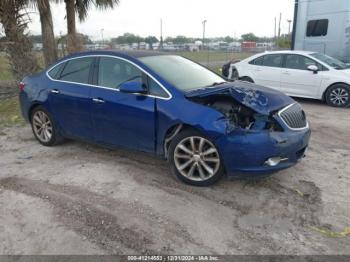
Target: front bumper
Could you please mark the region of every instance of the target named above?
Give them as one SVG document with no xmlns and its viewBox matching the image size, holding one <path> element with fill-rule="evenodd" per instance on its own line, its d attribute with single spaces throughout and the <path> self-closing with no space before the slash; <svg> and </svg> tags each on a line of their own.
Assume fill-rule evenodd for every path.
<svg viewBox="0 0 350 262">
<path fill-rule="evenodd" d="M 258 131 L 237 130 L 216 140 L 215 144 L 216 144 L 221 154 L 226 171 L 229 176 L 242 177 L 263 176 L 273 172 L 293 166 L 302 158 L 303 158 L 309 142 L 311 132 L 309 128 L 295 131 L 290 130 L 282 132 Z M 272 157 L 279 157 L 284 160 L 275 166 L 270 166 L 266 164 L 267 159 Z"/>
</svg>

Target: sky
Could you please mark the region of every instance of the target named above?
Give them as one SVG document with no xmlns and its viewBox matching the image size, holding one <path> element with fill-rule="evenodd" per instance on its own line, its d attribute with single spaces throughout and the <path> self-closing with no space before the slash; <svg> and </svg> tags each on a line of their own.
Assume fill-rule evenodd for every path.
<svg viewBox="0 0 350 262">
<path fill-rule="evenodd" d="M 77 22 L 77 28 L 79 32 L 88 35 L 94 40 L 106 39 L 130 32 L 144 37 L 153 35 L 159 38 L 160 34 L 160 21 L 162 18 L 163 24 L 163 37 L 182 35 L 189 37 L 202 37 L 202 21 L 207 19 L 206 28 L 206 37 L 214 37 L 223 36 L 240 37 L 242 34 L 252 32 L 259 36 L 274 36 L 274 19 L 282 13 L 282 18 L 281 23 L 282 33 L 288 33 L 288 24 L 287 19 L 293 19 L 294 5 L 294 0 L 203 0 L 120 0 L 120 5 L 113 9 L 102 11 L 92 7 L 87 18 L 83 23 Z M 65 8 L 63 3 L 61 4 L 52 4 L 52 11 L 55 35 L 66 34 Z M 36 10 L 30 10 L 30 16 L 32 21 L 29 25 L 29 30 L 31 34 L 40 34 L 40 20 Z"/>
</svg>

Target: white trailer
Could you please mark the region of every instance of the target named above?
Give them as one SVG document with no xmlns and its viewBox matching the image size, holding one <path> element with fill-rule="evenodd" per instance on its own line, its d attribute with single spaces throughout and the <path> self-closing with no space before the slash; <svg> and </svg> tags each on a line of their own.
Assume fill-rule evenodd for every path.
<svg viewBox="0 0 350 262">
<path fill-rule="evenodd" d="M 350 63 L 350 0 L 295 0 L 295 6 L 294 25 L 292 45 L 292 50 L 300 50 L 320 52 L 337 58 L 345 62 Z"/>
</svg>

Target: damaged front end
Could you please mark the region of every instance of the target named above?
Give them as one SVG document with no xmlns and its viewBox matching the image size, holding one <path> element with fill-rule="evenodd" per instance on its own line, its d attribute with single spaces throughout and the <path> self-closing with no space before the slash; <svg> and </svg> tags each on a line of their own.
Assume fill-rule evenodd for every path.
<svg viewBox="0 0 350 262">
<path fill-rule="evenodd" d="M 237 81 L 235 82 L 222 85 L 219 87 L 214 87 L 192 91 L 191 93 L 186 94 L 187 99 L 192 101 L 214 109 L 222 114 L 222 120 L 226 121 L 226 134 L 215 140 L 215 142 L 222 154 L 226 169 L 229 175 L 237 176 L 237 173 L 246 172 L 259 174 L 263 174 L 290 167 L 298 162 L 303 157 L 309 141 L 310 133 L 304 113 L 299 104 L 289 97 L 277 91 L 270 89 Z"/>
<path fill-rule="evenodd" d="M 271 114 L 267 115 L 256 112 L 250 108 L 236 101 L 231 97 L 227 95 L 223 94 L 218 94 L 204 97 L 195 97 L 189 98 L 194 102 L 199 103 L 212 108 L 222 113 L 228 122 L 227 129 L 227 134 L 237 129 L 246 130 L 264 130 L 279 131 L 283 131 L 281 126 Z"/>
<path fill-rule="evenodd" d="M 186 97 L 192 101 L 212 108 L 222 113 L 228 121 L 228 132 L 238 129 L 249 130 L 260 130 L 283 131 L 283 129 L 276 119 L 275 116 L 276 112 L 289 104 L 293 103 L 292 99 L 277 91 L 242 82 L 226 83 L 219 87 L 206 88 L 193 91 L 187 94 Z"/>
</svg>

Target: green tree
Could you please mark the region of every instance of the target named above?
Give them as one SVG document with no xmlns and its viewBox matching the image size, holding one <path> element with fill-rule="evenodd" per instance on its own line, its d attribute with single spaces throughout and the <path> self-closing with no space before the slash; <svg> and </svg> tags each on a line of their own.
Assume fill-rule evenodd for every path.
<svg viewBox="0 0 350 262">
<path fill-rule="evenodd" d="M 76 52 L 82 50 L 82 44 L 79 40 L 77 35 L 76 24 L 76 13 L 80 21 L 84 21 L 88 16 L 88 12 L 92 5 L 98 8 L 103 10 L 109 8 L 113 8 L 119 4 L 119 0 L 57 0 L 60 1 L 64 1 L 66 7 L 67 27 L 67 49 L 69 53 Z"/>
<path fill-rule="evenodd" d="M 145 39 L 137 35 L 130 33 L 125 33 L 121 36 L 119 36 L 115 38 L 112 38 L 112 42 L 114 43 L 121 44 L 126 44 L 139 43 L 145 41 Z"/>
<path fill-rule="evenodd" d="M 53 63 L 57 60 L 57 45 L 55 39 L 53 25 L 51 10 L 49 0 L 29 0 L 29 3 L 31 3 L 38 9 L 40 17 L 41 27 L 42 36 L 43 50 L 45 65 L 48 66 Z"/>
<path fill-rule="evenodd" d="M 246 33 L 248 34 L 243 34 L 241 37 L 243 41 L 247 41 L 251 42 L 249 41 L 254 42 L 258 42 L 259 38 L 252 33 Z"/>
<path fill-rule="evenodd" d="M 0 0 L 0 23 L 4 29 L 6 40 L 4 44 L 11 64 L 11 68 L 15 78 L 19 81 L 26 75 L 30 74 L 39 70 L 39 67 L 36 59 L 32 51 L 32 44 L 25 32 L 27 29 L 28 20 L 27 19 L 27 14 L 25 10 L 27 4 L 27 0 Z"/>
<path fill-rule="evenodd" d="M 287 36 L 289 35 L 283 35 L 285 36 L 281 36 L 283 37 L 277 40 L 277 46 L 282 49 L 290 49 L 291 47 L 291 37 Z"/>
<path fill-rule="evenodd" d="M 231 36 L 227 36 L 223 38 L 223 42 L 224 41 L 228 43 L 234 42 L 234 38 L 230 37 Z"/>
<path fill-rule="evenodd" d="M 153 49 L 153 44 L 159 42 L 157 38 L 154 36 L 149 36 L 145 38 L 144 41 L 148 44 L 149 44 L 151 49 Z"/>
<path fill-rule="evenodd" d="M 180 36 L 176 36 L 173 40 L 172 42 L 175 44 L 184 44 L 192 42 L 190 41 L 192 40 L 184 36 L 178 35 Z"/>
</svg>

